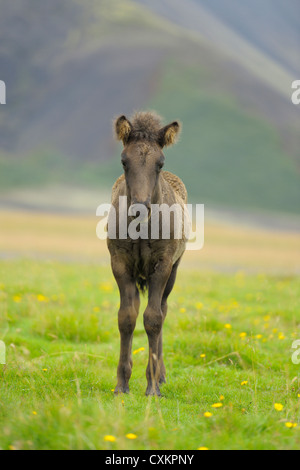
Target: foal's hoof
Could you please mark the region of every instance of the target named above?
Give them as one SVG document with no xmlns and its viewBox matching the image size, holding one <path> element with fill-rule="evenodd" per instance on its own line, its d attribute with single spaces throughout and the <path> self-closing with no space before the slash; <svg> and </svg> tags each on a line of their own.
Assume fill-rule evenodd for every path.
<svg viewBox="0 0 300 470">
<path fill-rule="evenodd" d="M 129 388 L 128 384 L 127 386 L 118 386 L 120 385 L 116 386 L 115 390 L 114 391 L 114 395 L 124 394 L 124 393 L 128 394 L 129 392 Z"/>
<path fill-rule="evenodd" d="M 149 386 L 149 384 L 146 390 L 146 396 L 156 396 L 160 397 L 162 396 L 158 385 L 152 386 L 153 385 Z"/>
</svg>

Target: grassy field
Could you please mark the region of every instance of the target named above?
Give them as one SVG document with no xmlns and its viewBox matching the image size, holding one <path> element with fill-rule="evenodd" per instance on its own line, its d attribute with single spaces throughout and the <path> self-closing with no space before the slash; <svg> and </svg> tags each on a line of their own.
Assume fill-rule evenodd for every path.
<svg viewBox="0 0 300 470">
<path fill-rule="evenodd" d="M 198 252 L 190 251 L 185 254 L 182 264 L 186 269 L 212 271 L 235 272 L 243 269 L 248 272 L 291 275 L 299 274 L 300 258 L 300 242 L 298 233 L 280 230 L 276 231 L 248 226 L 205 219 L 205 245 L 203 250 Z M 0 211 L 1 228 L 0 233 L 0 256 L 7 258 L 12 257 L 50 259 L 61 259 L 67 261 L 74 261 L 89 262 L 107 265 L 110 260 L 105 242 L 100 242 L 96 236 L 97 218 L 92 216 L 76 216 L 39 213 L 33 213 L 24 211 L 14 212 Z M 94 199 L 94 205 L 96 208 L 98 200 Z"/>
<path fill-rule="evenodd" d="M 248 240 L 242 229 L 207 227 L 206 246 L 209 253 L 187 254 L 170 300 L 169 311 L 164 328 L 165 361 L 167 369 L 167 383 L 162 388 L 163 398 L 145 397 L 146 382 L 147 340 L 141 315 L 147 299 L 143 299 L 133 344 L 133 371 L 130 394 L 116 398 L 113 393 L 119 350 L 119 337 L 117 325 L 118 292 L 110 271 L 107 254 L 103 245 L 92 245 L 88 219 L 72 218 L 67 220 L 54 216 L 27 215 L 27 232 L 25 228 L 26 214 L 11 215 L 2 213 L 3 228 L 0 237 L 0 251 L 7 247 L 6 255 L 12 258 L 0 261 L 0 337 L 6 344 L 6 365 L 0 365 L 0 449 L 170 449 L 298 449 L 300 444 L 300 385 L 299 366 L 292 363 L 292 342 L 300 337 L 299 326 L 300 280 L 293 271 L 292 256 L 293 251 L 295 267 L 299 263 L 296 239 L 287 234 L 271 235 L 257 230 L 247 231 Z M 230 266 L 228 274 L 212 270 L 216 259 L 209 265 L 209 254 L 219 248 L 219 267 Z M 283 261 L 287 257 L 292 272 L 273 273 L 275 264 L 270 263 L 279 251 L 282 271 L 287 271 Z M 255 259 L 250 247 L 247 252 L 247 243 L 258 248 Z M 81 248 L 86 247 L 83 258 L 76 257 Z M 245 264 L 249 269 L 242 270 L 236 266 Z M 261 263 L 266 265 L 266 273 L 261 270 Z M 232 256 L 234 264 L 227 262 Z"/>
</svg>

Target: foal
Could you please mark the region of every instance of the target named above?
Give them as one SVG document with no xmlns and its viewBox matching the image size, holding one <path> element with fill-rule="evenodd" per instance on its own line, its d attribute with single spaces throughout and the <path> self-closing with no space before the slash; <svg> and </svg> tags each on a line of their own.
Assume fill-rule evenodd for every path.
<svg viewBox="0 0 300 470">
<path fill-rule="evenodd" d="M 144 314 L 144 326 L 148 337 L 149 347 L 149 358 L 146 372 L 147 382 L 146 395 L 161 395 L 159 385 L 165 382 L 166 372 L 163 360 L 162 335 L 162 326 L 167 313 L 167 299 L 174 286 L 177 269 L 186 246 L 186 239 L 184 234 L 179 238 L 175 237 L 175 215 L 171 214 L 170 236 L 166 239 L 162 237 L 162 217 L 159 218 L 159 236 L 155 239 L 133 239 L 128 236 L 124 239 L 117 235 L 116 239 L 108 238 L 108 247 L 110 252 L 112 270 L 120 291 L 120 307 L 118 317 L 121 344 L 119 364 L 117 372 L 118 382 L 115 390 L 116 394 L 129 392 L 129 381 L 132 370 L 132 358 L 131 354 L 133 334 L 140 306 L 139 291 L 148 290 L 148 304 Z M 115 120 L 115 130 L 117 139 L 122 141 L 124 147 L 121 157 L 124 173 L 114 184 L 112 192 L 112 205 L 116 214 L 117 234 L 119 229 L 119 215 L 125 215 L 127 227 L 132 219 L 128 214 L 120 214 L 136 203 L 147 209 L 149 228 L 149 236 L 153 215 L 152 210 L 153 204 L 166 204 L 169 208 L 175 204 L 183 209 L 187 201 L 187 193 L 184 185 L 180 179 L 171 173 L 162 170 L 165 158 L 162 149 L 176 142 L 180 129 L 180 124 L 175 122 L 163 127 L 159 116 L 152 112 L 136 113 L 129 121 L 124 115 Z M 127 206 L 121 207 L 120 196 L 127 196 Z"/>
</svg>

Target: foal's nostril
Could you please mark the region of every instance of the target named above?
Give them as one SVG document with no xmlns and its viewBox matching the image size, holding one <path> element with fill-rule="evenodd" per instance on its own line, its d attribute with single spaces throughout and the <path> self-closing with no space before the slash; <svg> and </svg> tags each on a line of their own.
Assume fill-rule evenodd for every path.
<svg viewBox="0 0 300 470">
<path fill-rule="evenodd" d="M 148 212 L 148 219 L 151 215 L 151 201 L 152 200 L 148 199 L 145 201 L 139 201 L 136 199 L 135 198 L 132 202 L 133 205 L 142 205 L 146 207 Z"/>
<path fill-rule="evenodd" d="M 147 207 L 148 213 L 148 217 L 150 217 L 151 213 L 151 202 L 148 200 L 146 201 L 141 204 L 145 205 L 146 209 Z"/>
<path fill-rule="evenodd" d="M 140 201 L 134 198 L 132 201 L 132 204 L 135 205 L 142 205 L 146 206 L 148 210 L 151 210 L 151 201 L 152 200 L 148 199 L 145 201 Z"/>
<path fill-rule="evenodd" d="M 149 212 L 151 209 L 151 205 L 150 200 L 149 202 L 148 200 L 143 203 L 147 208 Z"/>
</svg>

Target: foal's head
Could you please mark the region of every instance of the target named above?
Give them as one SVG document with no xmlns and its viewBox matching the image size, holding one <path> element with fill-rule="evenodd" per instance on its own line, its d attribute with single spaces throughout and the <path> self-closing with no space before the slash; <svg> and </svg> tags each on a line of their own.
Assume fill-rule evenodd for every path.
<svg viewBox="0 0 300 470">
<path fill-rule="evenodd" d="M 149 210 L 157 190 L 160 172 L 164 165 L 165 158 L 163 152 L 163 148 L 175 143 L 180 131 L 180 124 L 176 121 L 166 126 L 162 126 L 161 122 L 161 118 L 152 112 L 142 112 L 134 115 L 130 122 L 125 116 L 120 116 L 115 122 L 115 130 L 117 139 L 123 142 L 124 149 L 121 156 L 121 160 L 124 170 L 128 190 L 132 204 L 144 204 Z"/>
</svg>

